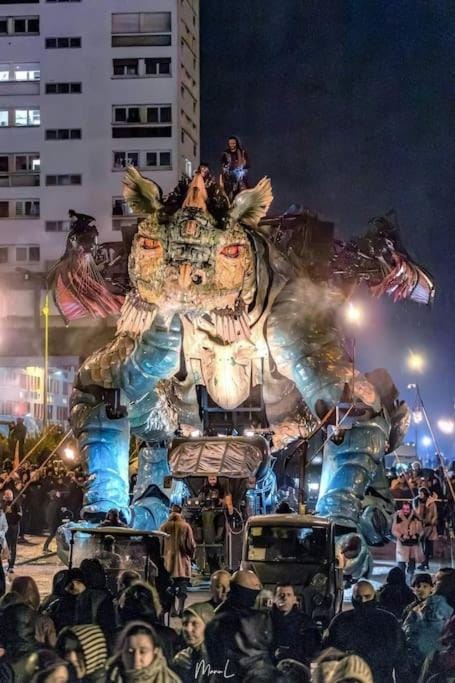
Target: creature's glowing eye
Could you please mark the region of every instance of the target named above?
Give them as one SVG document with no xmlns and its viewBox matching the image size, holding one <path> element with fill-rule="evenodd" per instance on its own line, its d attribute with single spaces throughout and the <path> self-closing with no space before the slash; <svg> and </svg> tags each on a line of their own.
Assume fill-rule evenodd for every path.
<svg viewBox="0 0 455 683">
<path fill-rule="evenodd" d="M 144 238 L 142 240 L 142 247 L 147 250 L 158 250 L 162 247 L 159 241 L 154 239 Z"/>
<path fill-rule="evenodd" d="M 222 255 L 227 257 L 230 258 L 238 258 L 242 250 L 242 245 L 236 244 L 232 244 L 234 245 L 229 245 L 224 247 L 221 252 Z"/>
</svg>

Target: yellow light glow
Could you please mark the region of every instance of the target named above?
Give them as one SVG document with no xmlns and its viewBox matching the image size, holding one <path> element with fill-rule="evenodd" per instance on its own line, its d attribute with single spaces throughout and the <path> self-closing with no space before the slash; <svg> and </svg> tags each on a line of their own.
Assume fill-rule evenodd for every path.
<svg viewBox="0 0 455 683">
<path fill-rule="evenodd" d="M 359 305 L 349 302 L 345 312 L 345 317 L 347 322 L 354 325 L 361 325 L 363 318 L 363 313 L 362 309 Z"/>
<path fill-rule="evenodd" d="M 455 424 L 454 420 L 445 418 L 438 420 L 438 427 L 440 431 L 444 434 L 449 435 L 453 434 L 455 431 Z"/>
<path fill-rule="evenodd" d="M 407 365 L 409 369 L 414 372 L 420 373 L 424 370 L 426 363 L 425 358 L 422 354 L 411 351 L 410 352 L 407 359 Z"/>
</svg>

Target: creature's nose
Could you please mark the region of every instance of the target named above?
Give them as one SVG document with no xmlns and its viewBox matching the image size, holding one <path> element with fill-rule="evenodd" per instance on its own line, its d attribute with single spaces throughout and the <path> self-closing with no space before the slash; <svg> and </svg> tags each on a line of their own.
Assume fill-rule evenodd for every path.
<svg viewBox="0 0 455 683">
<path fill-rule="evenodd" d="M 192 278 L 191 279 L 192 273 L 192 266 L 187 263 L 179 266 L 179 278 L 178 280 L 180 289 L 186 290 L 191 286 Z"/>
</svg>

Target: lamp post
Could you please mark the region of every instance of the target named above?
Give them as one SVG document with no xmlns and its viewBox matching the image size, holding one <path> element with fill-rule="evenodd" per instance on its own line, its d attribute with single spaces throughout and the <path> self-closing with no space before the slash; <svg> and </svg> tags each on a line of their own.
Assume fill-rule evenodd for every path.
<svg viewBox="0 0 455 683">
<path fill-rule="evenodd" d="M 345 311 L 345 319 L 351 328 L 359 327 L 362 323 L 363 317 L 363 312 L 360 306 L 350 301 Z M 351 333 L 352 347 L 352 402 L 354 402 L 355 380 L 356 347 L 356 338 L 355 333 Z"/>
<path fill-rule="evenodd" d="M 43 401 L 44 405 L 43 422 L 43 430 L 46 430 L 48 423 L 48 392 L 49 370 L 49 291 L 47 288 L 44 301 L 44 305 L 42 311 L 44 318 L 44 372 Z"/>
</svg>

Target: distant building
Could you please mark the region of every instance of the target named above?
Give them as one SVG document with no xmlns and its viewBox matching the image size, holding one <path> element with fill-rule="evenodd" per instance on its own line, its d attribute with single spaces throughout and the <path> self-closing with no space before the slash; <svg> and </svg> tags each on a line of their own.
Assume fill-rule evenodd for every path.
<svg viewBox="0 0 455 683">
<path fill-rule="evenodd" d="M 31 0 L 27 2 L 0 2 L 0 356 L 26 356 L 28 368 L 42 365 L 41 311 L 44 293 L 43 275 L 64 250 L 69 208 L 95 216 L 102 241 L 121 240 L 121 227 L 137 223 L 122 200 L 122 174 L 127 164 L 133 164 L 169 192 L 184 172 L 191 175 L 199 160 L 199 0 L 99 0 Z M 101 344 L 109 335 L 110 321 L 100 328 L 100 322 L 81 322 L 67 331 L 53 307 L 51 311 L 50 354 L 76 357 Z"/>
</svg>

